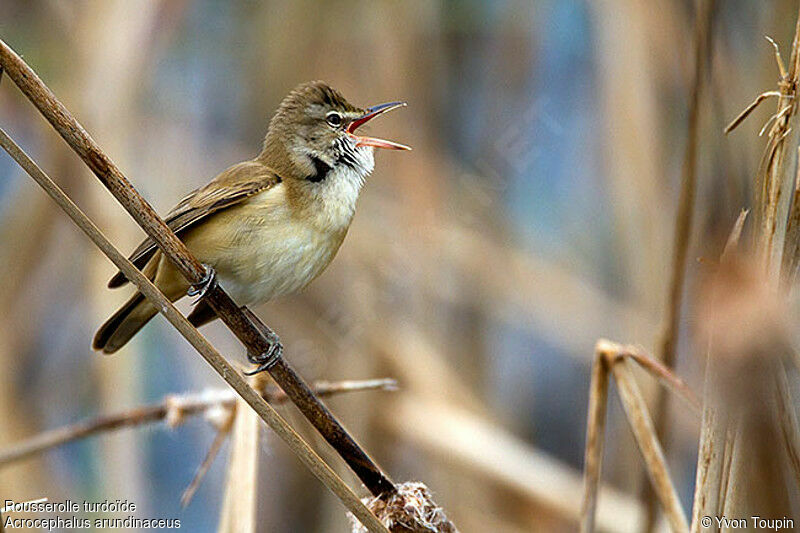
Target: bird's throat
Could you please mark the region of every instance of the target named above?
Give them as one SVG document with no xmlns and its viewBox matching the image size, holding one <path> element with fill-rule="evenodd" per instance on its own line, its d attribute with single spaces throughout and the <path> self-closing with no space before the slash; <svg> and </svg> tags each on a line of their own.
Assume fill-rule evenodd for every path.
<svg viewBox="0 0 800 533">
<path fill-rule="evenodd" d="M 314 168 L 314 173 L 308 176 L 306 179 L 314 183 L 318 183 L 326 179 L 329 173 L 332 169 L 332 167 L 321 159 L 316 156 L 312 156 L 311 158 Z"/>
</svg>

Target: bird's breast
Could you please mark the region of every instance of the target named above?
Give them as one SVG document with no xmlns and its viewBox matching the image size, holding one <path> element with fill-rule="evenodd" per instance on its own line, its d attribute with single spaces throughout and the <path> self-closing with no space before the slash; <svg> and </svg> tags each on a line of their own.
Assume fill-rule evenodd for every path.
<svg viewBox="0 0 800 533">
<path fill-rule="evenodd" d="M 344 238 L 347 227 L 322 227 L 310 219 L 296 216 L 286 202 L 280 201 L 278 191 L 266 191 L 241 204 L 216 214 L 210 222 L 203 225 L 202 231 L 187 237 L 187 245 L 197 253 L 199 259 L 215 268 L 224 288 L 229 291 L 234 300 L 242 305 L 261 302 L 302 289 L 320 274 L 332 260 Z M 192 241 L 199 241 L 199 246 Z"/>
</svg>

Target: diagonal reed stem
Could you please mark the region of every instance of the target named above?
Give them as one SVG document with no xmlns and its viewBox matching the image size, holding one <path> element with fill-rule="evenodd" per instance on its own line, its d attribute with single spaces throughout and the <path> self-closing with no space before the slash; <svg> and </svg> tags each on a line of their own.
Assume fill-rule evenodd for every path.
<svg viewBox="0 0 800 533">
<path fill-rule="evenodd" d="M 314 475 L 318 477 L 369 530 L 384 533 L 388 531 L 344 482 L 291 427 L 244 379 L 177 309 L 102 233 L 97 227 L 38 165 L 0 128 L 0 144 L 11 156 L 52 198 L 105 254 L 192 345 L 214 369 L 255 411 L 295 453 Z"/>
<path fill-rule="evenodd" d="M 191 284 L 196 286 L 205 282 L 206 270 L 189 251 L 78 122 L 30 67 L 4 42 L 0 39 L 0 65 L 19 88 L 134 219 L 156 243 L 164 254 Z M 267 371 L 312 424 L 343 459 L 369 490 L 376 496 L 394 490 L 394 485 L 282 357 Z M 246 347 L 248 354 L 265 354 L 270 352 L 275 334 L 253 314 L 245 308 L 240 308 L 216 282 L 209 287 L 204 298 L 228 327 Z"/>
<path fill-rule="evenodd" d="M 619 394 L 631 428 L 646 464 L 651 483 L 673 531 L 677 533 L 688 532 L 689 528 L 686 517 L 674 486 L 671 481 L 663 451 L 659 443 L 653 423 L 649 415 L 646 404 L 640 390 L 635 381 L 630 364 L 626 359 L 617 359 L 611 366 L 611 370 L 615 378 Z"/>
</svg>

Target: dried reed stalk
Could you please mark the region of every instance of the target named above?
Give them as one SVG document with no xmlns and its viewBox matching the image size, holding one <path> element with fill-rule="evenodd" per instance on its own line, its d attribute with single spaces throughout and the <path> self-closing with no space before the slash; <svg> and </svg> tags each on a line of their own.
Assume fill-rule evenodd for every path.
<svg viewBox="0 0 800 533">
<path fill-rule="evenodd" d="M 702 333 L 709 350 L 704 391 L 704 409 L 698 458 L 692 525 L 692 532 L 725 530 L 714 518 L 710 526 L 702 521 L 706 517 L 746 518 L 750 526 L 750 517 L 757 515 L 767 518 L 790 517 L 800 503 L 800 479 L 797 468 L 797 429 L 793 403 L 785 404 L 787 392 L 780 382 L 785 373 L 785 364 L 791 351 L 790 330 L 785 302 L 774 294 L 774 286 L 765 282 L 761 263 L 754 265 L 731 258 L 721 266 L 712 283 L 706 284 L 701 301 Z"/>
<path fill-rule="evenodd" d="M 191 284 L 198 287 L 206 282 L 206 270 L 189 251 L 96 143 L 29 66 L 4 42 L 0 39 L 0 63 L 7 74 L 136 221 L 154 241 L 165 255 Z M 205 290 L 204 298 L 228 327 L 245 346 L 251 359 L 269 358 L 271 367 L 266 369 L 296 405 L 374 495 L 393 490 L 393 483 L 366 453 L 281 356 L 282 349 L 274 332 L 245 307 L 240 308 L 216 282 Z M 221 357 L 219 361 L 207 360 L 228 383 L 241 393 L 249 387 L 242 379 L 232 380 L 232 369 Z M 248 397 L 258 403 L 258 396 L 250 389 Z M 155 305 L 160 310 L 163 304 Z"/>
<path fill-rule="evenodd" d="M 169 396 L 157 404 L 138 407 L 113 414 L 101 416 L 59 428 L 42 432 L 22 442 L 0 451 L 0 468 L 70 442 L 103 433 L 163 421 L 167 421 L 173 427 L 188 417 L 206 413 L 214 409 L 233 409 L 237 396 L 231 389 L 211 389 L 202 392 Z M 370 390 L 394 390 L 396 382 L 390 379 L 378 379 L 359 381 L 346 381 L 333 383 L 319 382 L 314 385 L 315 393 L 322 397 L 343 393 Z M 257 391 L 271 404 L 285 403 L 288 399 L 284 393 L 275 387 L 269 387 Z"/>
<path fill-rule="evenodd" d="M 714 281 L 706 291 L 702 316 L 708 353 L 704 391 L 704 410 L 698 459 L 692 526 L 692 532 L 718 530 L 716 521 L 710 529 L 702 523 L 703 517 L 787 516 L 800 505 L 799 438 L 794 404 L 789 391 L 785 365 L 794 351 L 791 345 L 785 300 L 792 287 L 798 262 L 799 187 L 791 159 L 797 148 L 797 85 L 800 78 L 800 13 L 799 9 L 789 67 L 785 67 L 775 42 L 776 58 L 780 74 L 777 111 L 764 128 L 769 136 L 756 176 L 756 249 L 758 262 L 755 267 L 737 258 L 728 250 Z"/>
<path fill-rule="evenodd" d="M 188 506 L 204 478 L 229 435 L 235 420 L 236 409 L 232 408 L 230 412 L 226 418 L 218 429 L 214 439 L 206 455 L 195 473 L 194 477 L 184 491 L 181 497 L 181 507 L 184 508 Z"/>
<path fill-rule="evenodd" d="M 607 407 L 608 387 L 608 374 L 612 373 L 616 381 L 619 394 L 628 421 L 646 465 L 650 480 L 672 530 L 679 533 L 688 532 L 688 524 L 675 488 L 670 478 L 665 459 L 644 399 L 633 375 L 629 360 L 644 362 L 646 358 L 639 353 L 632 358 L 633 348 L 602 339 L 597 342 L 595 353 L 596 361 L 593 369 L 587 427 L 581 531 L 587 533 L 594 531 L 598 488 L 602 463 L 603 435 L 605 427 L 605 411 Z M 639 365 L 663 383 L 667 383 L 691 404 L 696 405 L 696 401 L 680 379 L 671 375 L 663 366 L 654 363 Z"/>
<path fill-rule="evenodd" d="M 646 403 L 638 387 L 628 362 L 623 359 L 611 365 L 611 369 L 615 377 L 618 389 L 629 423 L 646 464 L 652 485 L 659 500 L 673 531 L 680 533 L 688 531 L 688 524 L 676 490 L 670 478 L 662 448 L 656 437 L 655 429 L 649 415 Z"/>
<path fill-rule="evenodd" d="M 343 503 L 371 531 L 386 532 L 385 528 L 344 482 L 264 399 L 260 396 L 210 343 L 188 321 L 166 297 L 123 255 L 113 245 L 92 222 L 46 174 L 28 157 L 4 131 L 0 128 L 0 144 L 15 160 L 51 197 L 129 279 L 157 308 L 223 378 L 258 414 L 278 435 L 304 463 Z M 0 60 L 5 45 L 0 40 Z"/>
<path fill-rule="evenodd" d="M 793 192 L 797 190 L 795 175 L 787 160 L 794 152 L 797 141 L 796 128 L 792 128 L 791 124 L 797 109 L 796 96 L 797 84 L 800 77 L 800 15 L 799 13 L 796 27 L 788 71 L 784 66 L 776 44 L 776 59 L 781 77 L 778 84 L 779 95 L 776 113 L 771 120 L 772 124 L 768 131 L 769 138 L 760 163 L 757 179 L 756 216 L 759 229 L 757 237 L 759 254 L 769 278 L 778 280 L 783 263 L 782 256 L 785 250 L 797 243 L 787 240 L 787 235 L 796 235 L 796 217 L 790 217 L 791 213 L 800 207 L 792 207 L 792 202 L 795 196 Z"/>
<path fill-rule="evenodd" d="M 450 464 L 455 463 L 468 472 L 472 472 L 524 500 L 527 505 L 545 510 L 569 524 L 578 524 L 581 518 L 580 509 L 575 503 L 574 495 L 582 491 L 580 474 L 561 462 L 534 448 L 486 417 L 451 405 L 439 399 L 404 396 L 390 398 L 390 409 L 396 416 L 381 419 L 380 423 L 395 435 L 427 451 L 438 460 Z M 610 533 L 634 533 L 644 511 L 636 500 L 608 486 L 602 486 L 599 490 L 602 500 L 597 511 L 597 524 L 600 531 Z"/>
<path fill-rule="evenodd" d="M 674 368 L 676 359 L 686 266 L 696 199 L 697 179 L 697 155 L 699 144 L 701 98 L 705 87 L 704 81 L 710 68 L 709 57 L 711 53 L 713 20 L 715 0 L 704 0 L 698 5 L 694 33 L 694 68 L 688 112 L 688 133 L 684 157 L 678 209 L 675 220 L 672 265 L 664 328 L 662 332 L 657 357 L 668 368 Z M 653 409 L 653 417 L 658 439 L 666 449 L 668 441 L 669 424 L 668 411 L 668 398 L 665 390 L 657 389 Z M 643 496 L 647 509 L 643 531 L 650 533 L 656 528 L 657 506 L 652 487 L 649 483 L 643 483 Z"/>
<path fill-rule="evenodd" d="M 233 443 L 228 468 L 225 492 L 218 533 L 256 533 L 258 492 L 257 487 L 259 443 L 259 419 L 241 398 L 237 398 L 233 435 Z"/>
<path fill-rule="evenodd" d="M 581 533 L 590 533 L 594 531 L 597 511 L 597 490 L 593 489 L 599 486 L 601 473 L 608 398 L 609 378 L 609 369 L 606 357 L 596 356 L 592 369 L 587 420 L 584 468 L 584 493 L 581 508 Z"/>
</svg>

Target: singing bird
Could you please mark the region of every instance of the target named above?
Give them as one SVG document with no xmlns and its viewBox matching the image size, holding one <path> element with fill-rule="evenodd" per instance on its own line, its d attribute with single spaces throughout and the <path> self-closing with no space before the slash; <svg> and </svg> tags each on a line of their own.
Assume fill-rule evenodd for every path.
<svg viewBox="0 0 800 533">
<path fill-rule="evenodd" d="M 374 169 L 374 148 L 409 150 L 407 146 L 390 141 L 358 135 L 356 129 L 379 115 L 407 104 L 394 102 L 363 109 L 351 105 L 339 92 L 322 82 L 316 81 L 300 85 L 287 95 L 271 120 L 260 152 L 254 159 L 233 165 L 204 186 L 188 194 L 167 216 L 165 221 L 200 261 L 213 268 L 221 285 L 239 306 L 259 303 L 303 289 L 329 265 L 341 245 L 353 218 L 358 197 L 366 178 Z M 94 337 L 93 348 L 108 353 L 117 352 L 158 312 L 138 291 L 101 326 Z M 186 295 L 190 285 L 156 246 L 148 237 L 129 258 L 172 302 Z M 217 318 L 214 312 L 201 298 L 187 318 L 197 327 Z M 109 288 L 121 287 L 128 281 L 119 271 L 108 283 Z"/>
</svg>

